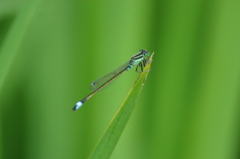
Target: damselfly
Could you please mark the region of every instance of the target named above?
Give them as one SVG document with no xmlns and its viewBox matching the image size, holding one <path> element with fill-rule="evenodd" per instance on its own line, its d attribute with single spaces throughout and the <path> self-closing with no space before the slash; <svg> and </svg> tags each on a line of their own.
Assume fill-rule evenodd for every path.
<svg viewBox="0 0 240 159">
<path fill-rule="evenodd" d="M 128 62 L 106 75 L 102 77 L 91 83 L 91 89 L 94 91 L 81 100 L 77 102 L 73 108 L 74 111 L 78 109 L 88 100 L 96 93 L 109 83 L 120 75 L 124 72 L 129 70 L 136 65 L 137 65 L 136 70 L 136 72 L 142 72 L 144 67 L 145 67 L 147 61 L 146 60 L 146 59 L 150 54 L 151 53 L 146 50 L 141 49 L 138 54 L 134 55 Z M 137 70 L 140 69 L 140 71 Z"/>
</svg>

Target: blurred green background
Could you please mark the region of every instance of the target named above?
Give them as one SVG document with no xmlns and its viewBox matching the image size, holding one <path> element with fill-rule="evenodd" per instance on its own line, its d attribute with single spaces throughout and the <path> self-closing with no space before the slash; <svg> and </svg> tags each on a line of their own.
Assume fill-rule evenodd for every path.
<svg viewBox="0 0 240 159">
<path fill-rule="evenodd" d="M 132 70 L 125 73 L 109 86 L 97 94 L 76 112 L 70 111 L 75 103 L 90 92 L 89 87 L 90 83 L 101 76 L 113 70 L 127 61 L 142 48 L 155 53 L 151 71 L 137 105 L 111 157 L 113 159 L 235 159 L 239 157 L 239 113 L 240 55 L 240 1 L 225 0 L 215 1 L 200 0 L 192 1 L 181 1 L 177 0 L 165 1 L 130 0 L 116 1 L 84 1 L 61 0 L 57 1 L 29 0 L 0 0 L 0 104 L 1 108 L 0 147 L 0 159 L 65 159 L 86 158 L 94 146 L 139 74 Z"/>
</svg>

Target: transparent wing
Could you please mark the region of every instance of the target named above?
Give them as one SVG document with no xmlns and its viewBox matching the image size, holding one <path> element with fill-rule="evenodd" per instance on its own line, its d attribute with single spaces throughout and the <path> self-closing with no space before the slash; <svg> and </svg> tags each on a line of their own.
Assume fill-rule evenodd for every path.
<svg viewBox="0 0 240 159">
<path fill-rule="evenodd" d="M 91 83 L 90 89 L 93 91 L 94 91 L 100 87 L 105 83 L 111 79 L 119 73 L 125 69 L 129 66 L 129 61 L 123 65 L 119 67 L 113 71 L 109 73 L 104 76 L 103 76 L 96 80 Z"/>
</svg>

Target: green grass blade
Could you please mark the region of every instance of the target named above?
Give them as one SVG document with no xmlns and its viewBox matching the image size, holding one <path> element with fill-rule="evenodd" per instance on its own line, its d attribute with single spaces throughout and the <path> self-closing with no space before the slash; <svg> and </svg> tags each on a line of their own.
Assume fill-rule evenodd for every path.
<svg viewBox="0 0 240 159">
<path fill-rule="evenodd" d="M 2 86 L 4 81 L 17 54 L 18 50 L 22 43 L 27 30 L 31 24 L 35 16 L 37 12 L 38 14 L 38 9 L 41 5 L 43 2 L 39 0 L 35 0 L 31 1 L 27 1 L 24 5 L 20 12 L 17 16 L 10 29 L 8 34 L 1 47 L 0 54 L 0 90 Z"/>
<path fill-rule="evenodd" d="M 154 54 L 153 52 L 151 56 L 149 59 L 147 64 L 142 73 L 141 73 L 131 89 L 113 118 L 102 136 L 91 153 L 89 157 L 91 159 L 99 158 L 102 159 L 109 158 L 113 151 L 115 146 L 117 143 L 127 123 L 139 96 L 141 92 L 145 82 L 150 69 L 151 64 L 153 55 Z"/>
</svg>

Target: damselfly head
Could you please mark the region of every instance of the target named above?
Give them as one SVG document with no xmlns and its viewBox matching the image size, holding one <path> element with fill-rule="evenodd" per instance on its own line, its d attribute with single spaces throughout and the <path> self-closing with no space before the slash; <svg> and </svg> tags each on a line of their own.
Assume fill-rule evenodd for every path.
<svg viewBox="0 0 240 159">
<path fill-rule="evenodd" d="M 150 52 L 146 50 L 142 49 L 141 50 L 140 48 L 139 53 L 145 56 L 149 56 L 150 54 Z"/>
</svg>

